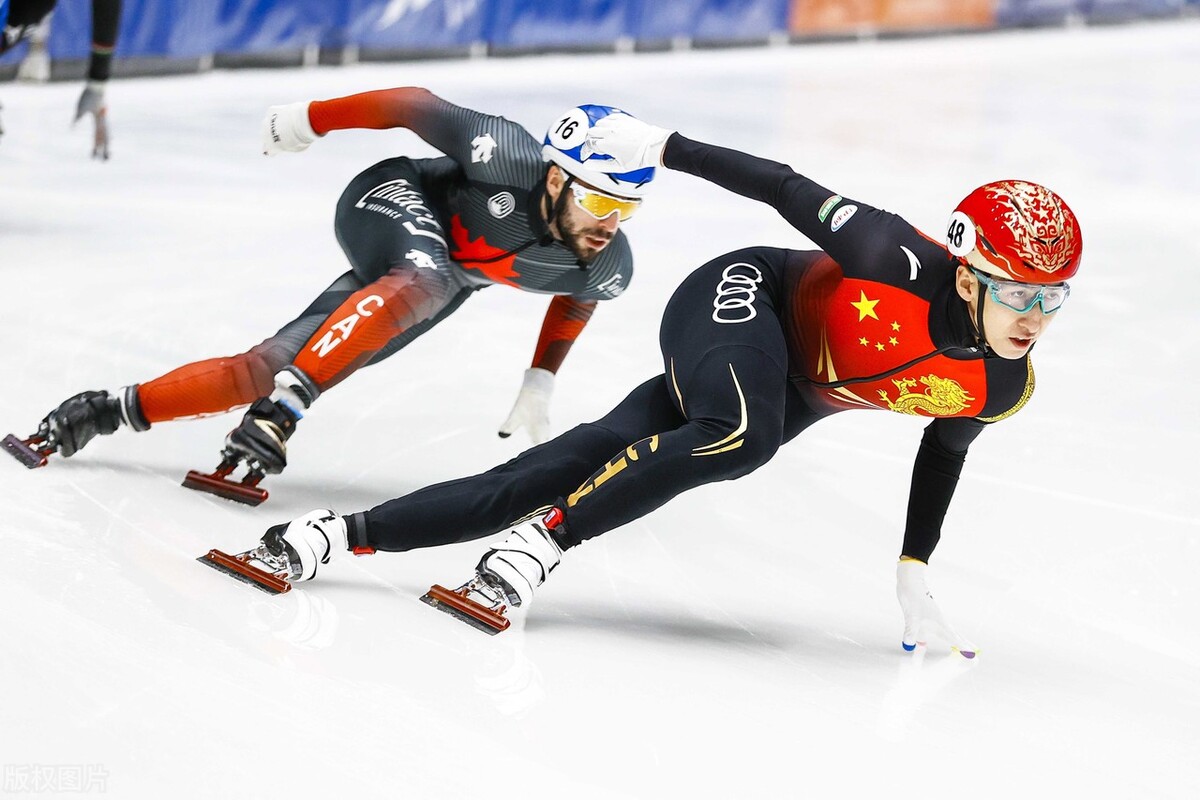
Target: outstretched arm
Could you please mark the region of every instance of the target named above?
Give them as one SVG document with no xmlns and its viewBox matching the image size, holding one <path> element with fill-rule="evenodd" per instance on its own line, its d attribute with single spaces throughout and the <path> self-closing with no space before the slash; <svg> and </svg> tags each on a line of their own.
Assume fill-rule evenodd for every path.
<svg viewBox="0 0 1200 800">
<path fill-rule="evenodd" d="M 318 138 L 332 131 L 350 129 L 369 129 L 382 130 L 400 128 L 411 130 L 428 143 L 466 167 L 487 170 L 490 162 L 497 165 L 500 160 L 492 161 L 492 150 L 518 139 L 529 140 L 529 133 L 518 125 L 502 118 L 484 114 L 452 104 L 424 88 L 402 87 L 365 92 L 338 98 L 270 107 L 263 125 L 264 154 L 271 155 L 284 151 L 295 152 L 305 149 Z"/>
<path fill-rule="evenodd" d="M 969 446 L 982 431 L 986 424 L 974 419 L 960 418 L 935 419 L 926 429 L 915 461 L 909 498 L 906 527 L 901 556 L 927 562 L 939 542 L 942 524 L 957 485 Z"/>
<path fill-rule="evenodd" d="M 934 600 L 926 580 L 927 563 L 939 540 L 942 523 L 957 484 L 969 445 L 983 429 L 984 423 L 974 419 L 938 418 L 926 427 L 914 466 L 904 541 L 897 569 L 897 596 L 902 609 L 905 625 L 902 641 L 904 649 L 912 650 L 932 636 L 940 637 L 968 659 L 974 657 L 976 649 L 952 629 Z"/>
<path fill-rule="evenodd" d="M 319 138 L 334 130 L 408 128 L 417 130 L 420 126 L 419 120 L 426 116 L 442 101 L 426 89 L 415 87 L 403 87 L 361 93 L 328 100 L 306 101 L 270 107 L 263 123 L 263 139 L 264 155 L 274 155 L 280 152 L 300 152 Z"/>
<path fill-rule="evenodd" d="M 361 128 L 374 129 L 408 128 L 420 132 L 422 121 L 442 107 L 451 105 L 424 88 L 414 87 L 402 87 L 367 92 L 321 101 L 314 101 L 308 104 L 308 115 L 314 130 L 320 137 L 333 130 Z"/>
<path fill-rule="evenodd" d="M 632 169 L 659 165 L 700 177 L 742 196 L 770 205 L 806 235 L 815 227 L 816 212 L 834 193 L 783 164 L 735 150 L 688 139 L 679 133 L 652 126 L 625 114 L 613 114 L 598 122 L 588 133 L 587 146 L 593 152 L 611 157 L 624 168 Z"/>
<path fill-rule="evenodd" d="M 886 254 L 903 262 L 902 250 L 887 245 L 891 240 L 920 239 L 920 235 L 903 219 L 862 202 L 842 197 L 784 164 L 731 149 L 692 140 L 678 133 L 648 125 L 625 114 L 613 114 L 600 121 L 589 131 L 587 144 L 592 152 L 609 156 L 621 167 L 628 169 L 660 165 L 695 175 L 735 193 L 771 206 L 793 226 L 846 268 L 856 263 L 873 263 Z"/>
<path fill-rule="evenodd" d="M 581 300 L 568 296 L 556 296 L 551 302 L 545 317 L 531 366 L 525 373 L 521 390 L 509 416 L 499 429 L 499 436 L 507 437 L 521 427 L 526 428 L 535 444 L 545 441 L 549 433 L 548 407 L 556 373 L 569 350 L 588 322 L 598 302 L 593 300 Z"/>
<path fill-rule="evenodd" d="M 105 82 L 110 78 L 112 56 L 117 42 L 121 10 L 121 0 L 92 0 L 92 40 L 87 77 L 89 81 Z"/>
<path fill-rule="evenodd" d="M 531 366 L 556 373 L 571 347 L 590 319 L 597 305 L 596 300 L 581 300 L 568 296 L 559 295 L 553 298 L 546 313 Z"/>
<path fill-rule="evenodd" d="M 121 9 L 121 0 L 92 0 L 92 38 L 86 84 L 78 100 L 74 118 L 75 123 L 89 113 L 94 118 L 93 157 L 103 160 L 109 159 L 109 143 L 107 121 L 107 104 L 105 93 L 111 70 L 111 63 L 117 39 Z"/>
</svg>

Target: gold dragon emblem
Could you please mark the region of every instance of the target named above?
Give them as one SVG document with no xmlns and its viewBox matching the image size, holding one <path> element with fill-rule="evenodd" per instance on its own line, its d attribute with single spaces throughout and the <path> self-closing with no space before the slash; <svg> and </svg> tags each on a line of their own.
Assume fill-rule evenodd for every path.
<svg viewBox="0 0 1200 800">
<path fill-rule="evenodd" d="M 919 410 L 934 416 L 948 416 L 953 415 L 967 408 L 974 399 L 957 381 L 932 375 L 919 378 L 919 382 L 927 388 L 922 392 L 911 391 L 918 386 L 918 380 L 910 378 L 903 378 L 892 381 L 898 391 L 895 402 L 890 399 L 886 390 L 878 390 L 881 400 L 886 403 L 889 410 L 904 414 L 917 415 Z"/>
</svg>

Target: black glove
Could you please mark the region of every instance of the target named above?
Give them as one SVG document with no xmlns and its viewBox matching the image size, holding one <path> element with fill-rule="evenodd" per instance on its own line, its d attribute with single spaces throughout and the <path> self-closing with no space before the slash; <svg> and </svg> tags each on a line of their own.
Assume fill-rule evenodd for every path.
<svg viewBox="0 0 1200 800">
<path fill-rule="evenodd" d="M 280 473 L 286 466 L 286 443 L 292 434 L 301 415 L 289 408 L 286 404 L 263 397 L 253 403 L 246 412 L 240 425 L 229 433 L 225 442 L 226 450 L 235 456 L 257 464 L 262 471 L 271 474 Z"/>
<path fill-rule="evenodd" d="M 43 420 L 40 429 L 49 432 L 58 452 L 65 457 L 73 456 L 97 435 L 113 434 L 122 425 L 120 398 L 111 396 L 107 391 L 85 391 L 64 401 Z"/>
</svg>

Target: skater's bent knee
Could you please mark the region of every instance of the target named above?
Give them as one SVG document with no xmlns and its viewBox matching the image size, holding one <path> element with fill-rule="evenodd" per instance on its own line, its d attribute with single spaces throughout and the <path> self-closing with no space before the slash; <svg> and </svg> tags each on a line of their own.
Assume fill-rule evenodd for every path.
<svg viewBox="0 0 1200 800">
<path fill-rule="evenodd" d="M 717 425 L 700 423 L 697 427 L 705 433 L 701 438 L 705 443 L 692 449 L 692 455 L 696 457 L 712 458 L 712 469 L 721 475 L 720 479 L 731 479 L 746 475 L 764 464 L 774 456 L 782 441 L 781 426 L 768 421 L 756 420 L 753 415 L 747 415 L 736 424 L 724 423 Z"/>
</svg>

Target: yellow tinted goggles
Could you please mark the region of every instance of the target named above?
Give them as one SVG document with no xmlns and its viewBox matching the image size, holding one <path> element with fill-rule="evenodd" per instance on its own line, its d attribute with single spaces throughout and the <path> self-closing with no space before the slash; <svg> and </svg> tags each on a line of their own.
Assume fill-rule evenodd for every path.
<svg viewBox="0 0 1200 800">
<path fill-rule="evenodd" d="M 641 200 L 619 198 L 582 186 L 577 183 L 572 183 L 571 187 L 575 204 L 580 208 L 598 220 L 605 219 L 616 212 L 620 221 L 625 221 L 631 218 L 640 205 Z"/>
</svg>

